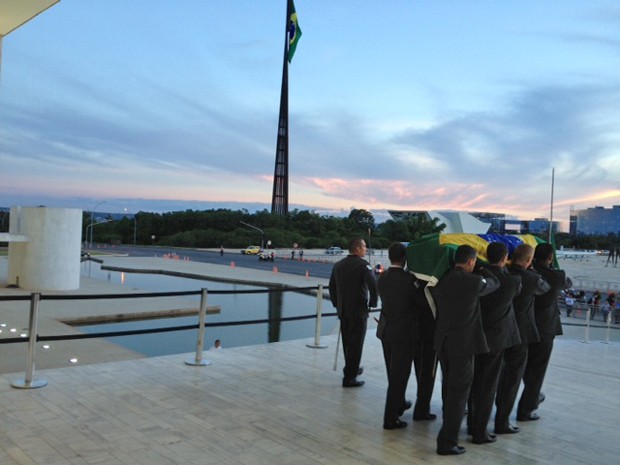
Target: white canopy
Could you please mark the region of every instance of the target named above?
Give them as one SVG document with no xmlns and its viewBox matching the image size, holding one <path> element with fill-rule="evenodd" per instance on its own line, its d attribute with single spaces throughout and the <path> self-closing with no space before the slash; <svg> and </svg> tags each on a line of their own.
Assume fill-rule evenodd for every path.
<svg viewBox="0 0 620 465">
<path fill-rule="evenodd" d="M 0 37 L 5 36 L 31 19 L 60 1 L 61 0 L 0 0 Z"/>
<path fill-rule="evenodd" d="M 3 37 L 60 1 L 61 0 L 0 0 L 0 68 L 2 60 L 2 43 Z"/>
</svg>

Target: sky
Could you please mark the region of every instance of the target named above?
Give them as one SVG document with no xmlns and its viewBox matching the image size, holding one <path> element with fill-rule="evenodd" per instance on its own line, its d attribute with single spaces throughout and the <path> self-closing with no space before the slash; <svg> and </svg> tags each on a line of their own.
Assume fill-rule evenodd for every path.
<svg viewBox="0 0 620 465">
<path fill-rule="evenodd" d="M 289 70 L 289 208 L 310 209 L 322 214 L 347 215 L 353 207 L 370 210 L 378 221 L 387 219 L 386 210 L 450 210 L 499 212 L 522 219 L 551 216 L 552 175 L 554 171 L 553 219 L 566 222 L 571 208 L 620 205 L 620 4 L 614 1 L 462 0 L 295 0 L 302 35 Z M 4 37 L 0 83 L 0 207 L 42 205 L 114 212 L 155 212 L 218 208 L 270 209 L 272 191 L 286 18 L 286 0 L 64 0 Z"/>
</svg>

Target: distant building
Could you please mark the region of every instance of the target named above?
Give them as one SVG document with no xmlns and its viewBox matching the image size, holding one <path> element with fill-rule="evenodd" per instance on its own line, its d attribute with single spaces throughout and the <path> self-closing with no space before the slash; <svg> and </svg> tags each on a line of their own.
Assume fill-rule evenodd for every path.
<svg viewBox="0 0 620 465">
<path fill-rule="evenodd" d="M 504 213 L 482 212 L 429 211 L 409 211 L 389 210 L 388 212 L 394 220 L 404 219 L 409 216 L 418 215 L 426 215 L 430 218 L 438 218 L 439 224 L 443 223 L 447 225 L 443 232 L 448 233 L 459 233 L 459 232 L 476 234 L 495 233 L 504 234 L 516 233 L 547 234 L 549 230 L 549 220 L 546 218 L 536 218 L 533 220 L 522 220 L 507 218 Z M 560 222 L 553 221 L 553 230 L 556 234 L 560 229 Z"/>
<path fill-rule="evenodd" d="M 571 210 L 570 217 L 570 223 L 569 230 L 571 235 L 602 235 L 613 234 L 620 235 L 620 205 L 615 205 L 610 208 L 606 208 L 601 206 L 597 206 L 581 210 Z"/>
</svg>

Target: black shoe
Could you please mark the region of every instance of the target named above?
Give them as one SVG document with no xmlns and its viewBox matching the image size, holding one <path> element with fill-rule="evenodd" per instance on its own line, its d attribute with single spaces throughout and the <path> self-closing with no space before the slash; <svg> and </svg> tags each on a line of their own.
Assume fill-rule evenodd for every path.
<svg viewBox="0 0 620 465">
<path fill-rule="evenodd" d="M 485 444 L 492 443 L 496 442 L 497 438 L 494 434 L 488 433 L 486 435 L 480 438 L 473 437 L 472 442 L 475 444 Z"/>
<path fill-rule="evenodd" d="M 438 417 L 434 414 L 430 413 L 423 415 L 414 415 L 413 418 L 414 421 L 431 421 L 436 419 Z"/>
<path fill-rule="evenodd" d="M 517 417 L 517 421 L 523 422 L 530 421 L 536 421 L 540 419 L 539 415 L 535 414 L 537 413 L 529 412 L 531 413 L 522 414 L 518 414 Z"/>
<path fill-rule="evenodd" d="M 406 410 L 410 409 L 412 406 L 412 402 L 408 400 L 406 400 L 399 410 L 399 416 L 402 416 Z"/>
<path fill-rule="evenodd" d="M 508 424 L 502 427 L 495 427 L 494 433 L 498 434 L 514 434 L 519 432 L 520 428 L 519 427 Z"/>
<path fill-rule="evenodd" d="M 437 450 L 437 454 L 440 455 L 458 455 L 462 454 L 466 452 L 465 448 L 457 445 L 447 449 L 439 448 Z"/>
<path fill-rule="evenodd" d="M 365 382 L 361 380 L 354 379 L 352 380 L 343 380 L 342 385 L 342 386 L 346 388 L 355 387 L 359 387 L 364 386 Z"/>
<path fill-rule="evenodd" d="M 387 430 L 391 430 L 404 428 L 407 426 L 407 422 L 402 421 L 398 419 L 393 422 L 388 423 L 384 423 L 383 428 Z"/>
</svg>

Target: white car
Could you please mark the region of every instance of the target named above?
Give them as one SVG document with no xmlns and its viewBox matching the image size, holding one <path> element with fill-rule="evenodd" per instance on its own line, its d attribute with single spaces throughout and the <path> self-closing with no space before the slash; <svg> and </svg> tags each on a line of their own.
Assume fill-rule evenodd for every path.
<svg viewBox="0 0 620 465">
<path fill-rule="evenodd" d="M 326 248 L 325 253 L 327 255 L 340 255 L 344 253 L 344 251 L 339 247 L 331 247 L 327 249 Z"/>
</svg>

